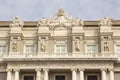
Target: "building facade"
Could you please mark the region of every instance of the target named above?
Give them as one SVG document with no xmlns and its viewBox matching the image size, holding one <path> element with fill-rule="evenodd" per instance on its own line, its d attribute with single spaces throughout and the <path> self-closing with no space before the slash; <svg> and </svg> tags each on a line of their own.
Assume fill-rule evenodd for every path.
<svg viewBox="0 0 120 80">
<path fill-rule="evenodd" d="M 0 80 L 120 80 L 120 26 L 120 20 L 114 20 L 107 17 L 104 17 L 103 19 L 95 21 L 84 21 L 78 18 L 73 18 L 68 15 L 67 14 L 63 9 L 60 9 L 55 15 L 54 17 L 47 19 L 48 18 L 43 18 L 38 21 L 23 21 L 16 17 L 13 21 L 0 21 Z"/>
</svg>

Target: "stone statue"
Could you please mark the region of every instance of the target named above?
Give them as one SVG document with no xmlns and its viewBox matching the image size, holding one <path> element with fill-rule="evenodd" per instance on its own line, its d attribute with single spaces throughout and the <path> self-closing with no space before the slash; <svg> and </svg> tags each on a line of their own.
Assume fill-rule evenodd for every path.
<svg viewBox="0 0 120 80">
<path fill-rule="evenodd" d="M 74 18 L 72 25 L 75 26 L 83 26 L 84 25 L 84 21 L 78 18 L 76 18 L 75 20 Z"/>
<path fill-rule="evenodd" d="M 23 28 L 23 21 L 19 19 L 16 17 L 15 17 L 13 21 L 10 25 L 11 27 L 15 27 L 22 26 Z"/>
<path fill-rule="evenodd" d="M 17 52 L 17 42 L 14 38 L 12 45 L 12 48 L 13 52 Z"/>
<path fill-rule="evenodd" d="M 104 17 L 101 21 L 99 25 L 104 26 L 111 26 L 112 25 L 112 21 L 110 20 L 113 20 L 107 17 Z"/>
<path fill-rule="evenodd" d="M 45 39 L 42 39 L 41 42 L 41 51 L 45 51 L 46 45 Z"/>
<path fill-rule="evenodd" d="M 80 41 L 77 39 L 76 38 L 75 45 L 75 50 L 80 51 Z"/>
<path fill-rule="evenodd" d="M 59 9 L 57 15 L 58 16 L 65 16 L 66 12 L 65 13 L 64 9 Z"/>
<path fill-rule="evenodd" d="M 105 52 L 109 52 L 109 46 L 108 42 L 104 42 L 104 50 Z"/>
<path fill-rule="evenodd" d="M 49 22 L 50 21 L 45 18 L 42 18 L 44 19 L 40 19 L 38 22 L 38 25 L 36 26 L 47 26 Z"/>
</svg>

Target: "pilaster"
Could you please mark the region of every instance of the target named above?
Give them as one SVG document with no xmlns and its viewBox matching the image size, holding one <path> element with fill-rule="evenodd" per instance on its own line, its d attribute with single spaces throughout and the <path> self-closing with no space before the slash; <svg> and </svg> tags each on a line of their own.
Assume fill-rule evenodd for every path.
<svg viewBox="0 0 120 80">
<path fill-rule="evenodd" d="M 41 80 L 41 70 L 42 69 L 38 68 L 34 70 L 36 71 L 36 80 Z"/>
<path fill-rule="evenodd" d="M 76 73 L 77 69 L 75 68 L 73 68 L 71 69 L 72 73 L 72 80 L 77 80 L 77 71 Z"/>
<path fill-rule="evenodd" d="M 12 80 L 12 69 L 6 69 L 7 73 L 7 80 Z"/>
<path fill-rule="evenodd" d="M 23 27 L 24 24 L 22 20 L 21 20 L 16 17 L 17 18 L 14 18 L 12 22 L 9 26 L 10 26 L 10 31 L 9 35 L 10 39 L 9 46 L 9 52 L 10 50 L 9 54 L 12 55 L 19 55 L 22 51 L 22 39 L 23 35 L 22 31 Z"/>
</svg>

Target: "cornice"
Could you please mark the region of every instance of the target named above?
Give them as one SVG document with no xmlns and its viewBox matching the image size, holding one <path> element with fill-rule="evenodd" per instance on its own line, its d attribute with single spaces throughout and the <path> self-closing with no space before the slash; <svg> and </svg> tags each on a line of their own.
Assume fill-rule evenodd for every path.
<svg viewBox="0 0 120 80">
<path fill-rule="evenodd" d="M 29 57 L 31 58 L 3 58 L 4 63 L 5 62 L 9 62 L 14 61 L 12 62 L 16 61 L 14 62 L 19 61 L 34 61 L 32 62 L 37 61 L 71 61 L 69 60 L 74 61 L 116 61 L 119 59 L 117 58 L 33 58 Z"/>
<path fill-rule="evenodd" d="M 84 20 L 84 26 L 87 27 L 91 26 L 98 27 L 99 27 L 98 24 L 99 23 L 101 22 L 98 20 Z M 24 21 L 24 26 L 22 27 L 37 27 L 37 21 Z M 0 27 L 9 27 L 9 24 L 13 21 L 2 21 L 1 19 L 0 23 Z M 119 28 L 120 24 L 120 20 L 112 20 L 113 25 L 111 26 L 115 27 L 113 26 L 118 26 Z"/>
</svg>

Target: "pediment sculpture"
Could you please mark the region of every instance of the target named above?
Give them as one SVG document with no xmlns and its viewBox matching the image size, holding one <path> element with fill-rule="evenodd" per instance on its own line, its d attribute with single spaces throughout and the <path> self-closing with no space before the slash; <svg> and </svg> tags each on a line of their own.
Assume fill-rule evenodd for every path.
<svg viewBox="0 0 120 80">
<path fill-rule="evenodd" d="M 59 9 L 57 13 L 57 16 L 65 16 L 66 14 L 66 13 L 64 9 Z"/>
<path fill-rule="evenodd" d="M 78 18 L 74 19 L 73 20 L 72 25 L 75 26 L 84 26 L 84 21 Z"/>
<path fill-rule="evenodd" d="M 84 21 L 78 18 L 73 19 L 72 17 L 68 16 L 68 15 L 64 9 L 59 9 L 57 13 L 55 14 L 56 15 L 49 19 L 44 18 L 38 21 L 38 25 L 36 26 L 49 26 L 53 28 L 54 27 L 56 27 L 61 26 L 59 27 L 63 26 L 67 27 L 76 26 L 83 26 L 84 25 Z"/>
<path fill-rule="evenodd" d="M 10 27 L 19 27 L 17 26 L 23 27 L 24 24 L 23 21 L 16 17 L 15 17 L 10 25 Z"/>
<path fill-rule="evenodd" d="M 111 26 L 112 24 L 112 19 L 108 18 L 109 17 L 104 17 L 99 24 L 101 26 Z"/>
<path fill-rule="evenodd" d="M 38 25 L 36 26 L 45 26 L 49 25 L 49 20 L 45 18 L 43 18 L 38 21 Z"/>
</svg>

